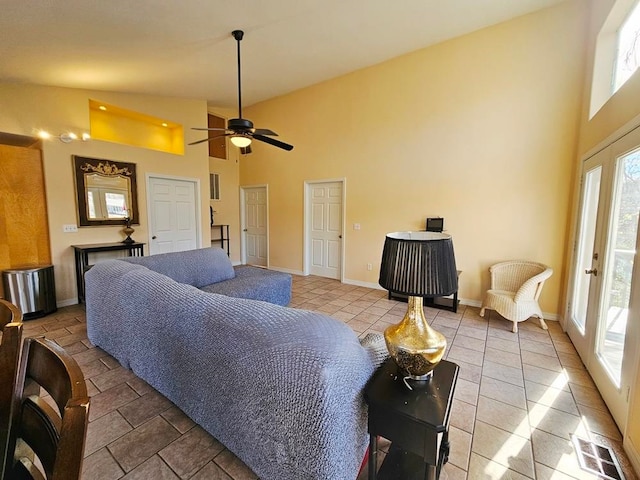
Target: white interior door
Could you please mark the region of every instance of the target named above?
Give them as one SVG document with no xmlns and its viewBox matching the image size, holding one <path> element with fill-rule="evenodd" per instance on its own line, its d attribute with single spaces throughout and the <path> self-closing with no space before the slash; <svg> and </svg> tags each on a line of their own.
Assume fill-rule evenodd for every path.
<svg viewBox="0 0 640 480">
<path fill-rule="evenodd" d="M 342 259 L 343 201 L 343 182 L 327 182 L 325 183 L 312 183 L 308 185 L 307 191 L 308 219 L 307 244 L 309 259 L 309 274 L 336 279 L 341 279 Z"/>
<path fill-rule="evenodd" d="M 247 264 L 268 267 L 268 237 L 267 233 L 268 223 L 268 198 L 266 185 L 258 187 L 243 188 L 243 229 L 244 263 Z"/>
<path fill-rule="evenodd" d="M 188 250 L 198 248 L 198 233 L 197 196 L 196 181 L 158 177 L 148 177 L 149 206 L 150 234 L 150 254 L 156 254 Z"/>
<path fill-rule="evenodd" d="M 632 301 L 633 284 L 640 280 L 637 276 L 638 225 L 640 208 L 640 131 L 625 136 L 584 163 L 582 179 L 581 215 L 578 234 L 570 316 L 567 331 L 620 429 L 624 432 L 628 411 L 628 393 L 634 375 L 632 362 L 640 339 L 637 329 L 628 328 L 631 318 L 638 318 L 638 305 Z"/>
</svg>

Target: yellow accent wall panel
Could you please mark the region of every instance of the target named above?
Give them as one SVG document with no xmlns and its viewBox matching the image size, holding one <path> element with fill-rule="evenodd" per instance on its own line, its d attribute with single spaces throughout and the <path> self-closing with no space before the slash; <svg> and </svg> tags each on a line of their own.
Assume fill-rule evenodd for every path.
<svg viewBox="0 0 640 480">
<path fill-rule="evenodd" d="M 94 100 L 89 100 L 89 110 L 91 130 L 91 135 L 93 139 L 106 141 L 182 155 L 184 154 L 184 133 L 182 125 L 160 118 L 126 109 Z"/>
</svg>

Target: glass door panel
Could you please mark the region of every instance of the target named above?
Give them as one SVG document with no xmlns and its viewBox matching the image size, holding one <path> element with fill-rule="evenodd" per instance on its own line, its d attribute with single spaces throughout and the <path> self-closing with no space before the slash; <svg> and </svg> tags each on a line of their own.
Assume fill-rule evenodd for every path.
<svg viewBox="0 0 640 480">
<path fill-rule="evenodd" d="M 640 149 L 617 158 L 611 217 L 607 245 L 607 257 L 602 294 L 602 305 L 596 343 L 596 355 L 616 387 L 620 388 L 626 329 L 629 310 L 631 284 L 635 255 L 638 224 L 638 214 L 640 210 Z"/>
<path fill-rule="evenodd" d="M 597 259 L 597 254 L 594 254 L 594 250 L 602 170 L 602 166 L 597 164 L 596 168 L 586 171 L 583 177 L 583 186 L 581 220 L 577 250 L 577 266 L 575 276 L 571 318 L 580 333 L 584 336 L 587 316 L 587 311 L 591 278 L 586 272 L 595 268 L 593 264 Z"/>
</svg>

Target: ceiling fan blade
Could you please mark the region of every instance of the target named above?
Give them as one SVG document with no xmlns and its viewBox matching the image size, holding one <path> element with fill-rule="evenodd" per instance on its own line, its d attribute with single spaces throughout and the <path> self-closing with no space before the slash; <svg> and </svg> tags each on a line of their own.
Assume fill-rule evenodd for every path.
<svg viewBox="0 0 640 480">
<path fill-rule="evenodd" d="M 220 137 L 228 136 L 228 134 L 221 134 L 223 135 L 218 135 L 210 137 L 197 141 L 187 144 L 190 146 L 202 143 L 207 142 Z"/>
<path fill-rule="evenodd" d="M 253 133 L 255 134 L 253 135 L 261 135 L 278 136 L 278 134 L 268 129 L 255 129 Z"/>
<path fill-rule="evenodd" d="M 294 147 L 291 145 L 280 141 L 275 139 L 270 138 L 266 136 L 260 135 L 255 135 L 254 133 L 253 138 L 255 139 L 283 149 L 289 151 L 291 151 Z"/>
<path fill-rule="evenodd" d="M 209 127 L 192 127 L 193 130 L 204 131 L 220 131 L 225 133 L 187 144 L 194 145 L 209 141 L 220 136 L 230 136 L 249 137 L 285 150 L 290 151 L 294 148 L 292 145 L 270 138 L 279 134 L 269 129 L 254 129 L 252 121 L 242 118 L 241 57 L 241 51 L 240 44 L 245 32 L 241 30 L 234 30 L 231 33 L 237 44 L 237 76 L 238 98 L 238 118 L 227 119 L 227 128 Z M 246 154 L 251 153 L 251 147 L 241 148 L 241 154 Z"/>
</svg>

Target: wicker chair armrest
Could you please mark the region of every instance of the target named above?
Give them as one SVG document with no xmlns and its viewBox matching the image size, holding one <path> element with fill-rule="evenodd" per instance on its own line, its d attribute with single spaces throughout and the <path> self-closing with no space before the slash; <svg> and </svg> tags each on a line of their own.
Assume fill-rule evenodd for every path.
<svg viewBox="0 0 640 480">
<path fill-rule="evenodd" d="M 546 270 L 532 277 L 523 283 L 521 287 L 517 291 L 513 301 L 517 302 L 525 300 L 538 300 L 545 281 L 552 275 L 553 271 L 551 268 L 547 268 Z"/>
</svg>

